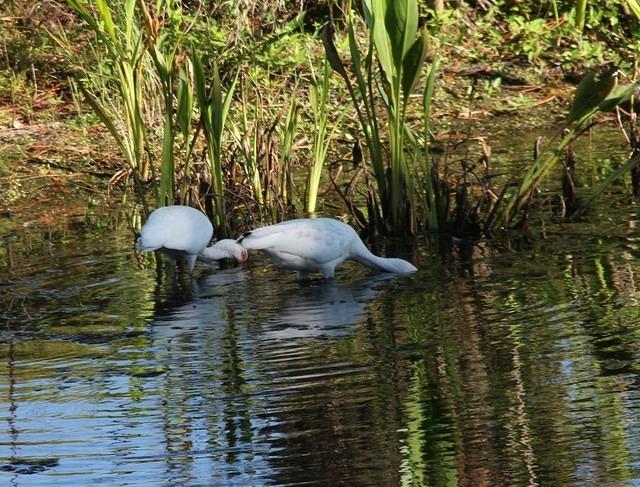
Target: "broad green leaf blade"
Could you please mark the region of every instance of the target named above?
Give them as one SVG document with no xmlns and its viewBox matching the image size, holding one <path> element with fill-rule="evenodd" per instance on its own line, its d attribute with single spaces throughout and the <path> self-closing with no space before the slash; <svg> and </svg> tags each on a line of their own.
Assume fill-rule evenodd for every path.
<svg viewBox="0 0 640 487">
<path fill-rule="evenodd" d="M 605 99 L 599 104 L 598 109 L 601 112 L 609 112 L 613 110 L 622 103 L 630 99 L 636 91 L 638 87 L 638 83 L 632 83 L 634 84 L 622 85 L 616 85 Z"/>
<path fill-rule="evenodd" d="M 405 102 L 409 97 L 420 77 L 422 68 L 426 54 L 428 38 L 426 29 L 423 29 L 420 37 L 416 40 L 407 53 L 404 59 L 403 66 L 402 84 Z"/>
<path fill-rule="evenodd" d="M 225 122 L 229 112 L 230 106 L 237 83 L 240 71 L 238 71 L 231 85 L 228 89 L 226 94 L 222 108 L 221 119 L 221 130 L 224 128 Z"/>
<path fill-rule="evenodd" d="M 185 71 L 182 69 L 178 86 L 178 96 L 177 119 L 178 125 L 185 139 L 189 137 L 193 111 L 193 93 L 192 88 Z"/>
<path fill-rule="evenodd" d="M 435 80 L 439 67 L 439 57 L 436 55 L 433 60 L 427 79 L 423 99 L 424 134 L 425 144 L 426 144 L 430 137 L 430 113 L 435 87 Z M 424 146 L 428 149 L 428 145 Z"/>
<path fill-rule="evenodd" d="M 209 105 L 209 99 L 207 94 L 205 78 L 201 61 L 199 55 L 192 51 L 191 57 L 193 68 L 195 91 L 203 122 L 206 126 L 210 126 L 210 118 L 207 116 L 208 112 L 207 108 Z"/>
<path fill-rule="evenodd" d="M 371 0 L 371 9 L 373 25 L 372 32 L 372 36 L 373 42 L 376 48 L 378 59 L 389 82 L 393 85 L 396 78 L 397 80 L 397 69 L 400 67 L 394 62 L 394 58 L 391 40 L 387 31 L 385 20 L 387 9 L 386 1 L 382 0 Z"/>
<path fill-rule="evenodd" d="M 165 120 L 164 127 L 161 168 L 160 173 L 160 190 L 158 198 L 158 203 L 162 206 L 174 204 L 174 195 L 175 173 L 173 154 L 173 146 L 174 138 L 170 115 Z"/>
<path fill-rule="evenodd" d="M 213 77 L 211 89 L 210 99 L 212 114 L 213 129 L 214 139 L 217 145 L 216 152 L 219 146 L 220 137 L 222 130 L 222 108 L 223 102 L 221 81 L 217 61 L 214 61 L 213 66 Z"/>
<path fill-rule="evenodd" d="M 636 0 L 626 0 L 626 2 L 629 8 L 640 21 L 640 3 Z"/>
<path fill-rule="evenodd" d="M 327 25 L 321 32 L 320 35 L 325 51 L 326 57 L 332 68 L 341 75 L 344 79 L 348 81 L 348 75 L 333 41 L 331 25 Z"/>
<path fill-rule="evenodd" d="M 362 11 L 364 19 L 370 31 L 373 29 L 373 14 L 371 2 L 373 0 L 362 0 Z"/>
<path fill-rule="evenodd" d="M 580 119 L 599 106 L 608 96 L 615 84 L 614 71 L 608 71 L 599 75 L 594 73 L 590 73 L 581 81 L 576 90 L 571 110 L 565 123 L 569 124 Z"/>
<path fill-rule="evenodd" d="M 135 21 L 134 17 L 135 9 L 135 0 L 127 0 L 125 7 L 125 40 L 128 52 L 132 51 L 133 30 Z M 144 3 L 142 0 L 141 3 L 144 7 Z"/>
<path fill-rule="evenodd" d="M 416 0 L 392 0 L 388 5 L 384 21 L 391 43 L 395 67 L 399 68 L 402 64 L 405 56 L 414 43 L 418 29 L 418 8 Z"/>
<path fill-rule="evenodd" d="M 356 77 L 357 84 L 360 94 L 360 96 L 367 107 L 367 86 L 362 69 L 362 61 L 352 21 L 352 18 L 348 25 L 348 33 L 350 54 L 352 60 L 353 70 Z M 345 78 L 349 89 L 352 90 L 350 80 Z"/>
<path fill-rule="evenodd" d="M 96 0 L 96 4 L 102 20 L 105 29 L 114 43 L 118 44 L 118 38 L 116 34 L 115 25 L 112 18 L 110 10 L 105 0 Z"/>
</svg>

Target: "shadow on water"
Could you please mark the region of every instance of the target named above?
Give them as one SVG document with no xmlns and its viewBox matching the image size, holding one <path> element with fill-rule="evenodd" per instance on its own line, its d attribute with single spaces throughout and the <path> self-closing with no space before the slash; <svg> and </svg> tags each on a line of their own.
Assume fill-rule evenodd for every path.
<svg viewBox="0 0 640 487">
<path fill-rule="evenodd" d="M 59 220 L 47 226 L 16 226 L 0 243 L 0 424 L 0 485 L 98 485 L 412 485 L 630 485 L 640 481 L 640 317 L 638 313 L 639 237 L 635 208 L 620 204 L 605 217 L 566 224 L 547 222 L 544 229 L 523 244 L 495 240 L 443 255 L 420 246 L 416 250 L 417 273 L 400 277 L 374 273 L 355 264 L 341 266 L 334 281 L 296 282 L 292 273 L 278 272 L 258 256 L 246 268 L 197 265 L 195 275 L 174 277 L 148 260 L 135 258 L 130 228 L 117 211 Z"/>
</svg>

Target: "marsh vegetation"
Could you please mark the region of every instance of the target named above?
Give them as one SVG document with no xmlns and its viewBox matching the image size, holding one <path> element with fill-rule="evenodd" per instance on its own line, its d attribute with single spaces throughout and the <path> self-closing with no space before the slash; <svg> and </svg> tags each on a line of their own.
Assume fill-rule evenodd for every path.
<svg viewBox="0 0 640 487">
<path fill-rule="evenodd" d="M 582 2 L 549 2 L 536 10 L 504 2 L 454 8 L 411 1 L 330 1 L 314 6 L 284 2 L 257 4 L 123 0 L 114 2 L 70 0 L 66 5 L 54 1 L 28 7 L 11 4 L 5 10 L 16 15 L 5 21 L 5 57 L 14 121 L 23 122 L 19 101 L 44 75 L 56 76 L 58 88 L 75 102 L 80 117 L 95 116 L 108 132 L 121 165 L 111 180 L 134 192 L 137 203 L 145 207 L 180 203 L 198 207 L 210 214 L 222 237 L 258 222 L 269 223 L 304 213 L 339 213 L 370 234 L 399 235 L 439 232 L 446 235 L 475 238 L 525 225 L 543 198 L 536 198 L 547 177 L 560 176 L 566 153 L 580 136 L 611 114 L 634 141 L 637 41 L 637 5 L 634 1 L 584 8 Z M 445 115 L 433 111 L 446 109 L 471 118 L 476 105 L 495 113 L 505 102 L 521 112 L 551 99 L 527 99 L 527 93 L 547 90 L 526 78 L 561 77 L 580 81 L 577 91 L 564 97 L 566 114 L 555 115 L 555 133 L 542 142 L 530 141 L 539 150 L 521 154 L 525 170 L 509 175 L 492 166 L 490 136 L 473 134 L 460 123 L 454 140 Z M 591 186 L 583 201 L 634 169 L 638 162 L 630 146 L 630 156 L 603 186 Z M 453 72 L 469 72 L 452 97 L 449 82 Z M 507 43 L 492 57 L 479 43 L 499 42 L 501 34 Z M 26 44 L 41 51 L 29 60 L 20 58 L 18 50 Z M 480 155 L 470 148 L 479 135 L 482 139 Z M 54 56 L 56 64 L 45 67 L 34 64 Z M 577 200 L 566 183 L 565 199 Z M 17 18 L 24 25 L 8 27 L 9 19 Z M 568 214 L 580 210 L 570 203 Z"/>
</svg>

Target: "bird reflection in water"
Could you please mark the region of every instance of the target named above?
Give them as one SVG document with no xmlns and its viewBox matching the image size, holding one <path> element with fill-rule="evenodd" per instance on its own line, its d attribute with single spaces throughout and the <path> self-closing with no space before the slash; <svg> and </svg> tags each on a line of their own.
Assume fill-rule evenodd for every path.
<svg viewBox="0 0 640 487">
<path fill-rule="evenodd" d="M 365 319 L 367 304 L 375 298 L 384 286 L 385 281 L 389 281 L 395 277 L 391 274 L 380 274 L 370 278 L 354 281 L 316 280 L 300 284 L 296 292 L 282 293 L 280 303 L 274 314 L 263 324 L 262 335 L 272 339 L 283 339 L 321 337 L 336 337 L 343 336 L 353 331 L 353 327 Z"/>
</svg>

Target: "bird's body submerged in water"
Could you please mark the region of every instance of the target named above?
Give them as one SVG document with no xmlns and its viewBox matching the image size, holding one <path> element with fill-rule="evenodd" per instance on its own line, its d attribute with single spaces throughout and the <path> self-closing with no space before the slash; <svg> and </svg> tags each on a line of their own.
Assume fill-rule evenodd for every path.
<svg viewBox="0 0 640 487">
<path fill-rule="evenodd" d="M 137 241 L 137 249 L 144 252 L 157 250 L 171 254 L 183 254 L 186 258 L 191 272 L 199 255 L 207 260 L 219 260 L 225 258 L 232 258 L 238 261 L 243 262 L 247 260 L 247 251 L 235 241 L 229 239 L 221 240 L 211 247 L 207 247 L 213 235 L 213 226 L 205 214 L 191 207 L 178 205 L 160 207 L 151 213 L 140 231 L 140 235 Z"/>
<path fill-rule="evenodd" d="M 370 252 L 352 227 L 335 219 L 328 218 L 306 219 L 292 220 L 255 229 L 244 234 L 238 241 L 245 249 L 262 251 L 271 257 L 276 266 L 297 271 L 299 278 L 304 278 L 309 272 L 319 272 L 326 278 L 333 278 L 336 266 L 347 260 L 353 260 L 371 268 L 392 273 L 406 274 L 418 270 L 410 262 L 397 258 L 385 258 L 379 257 Z"/>
</svg>

